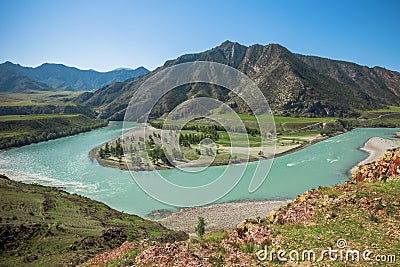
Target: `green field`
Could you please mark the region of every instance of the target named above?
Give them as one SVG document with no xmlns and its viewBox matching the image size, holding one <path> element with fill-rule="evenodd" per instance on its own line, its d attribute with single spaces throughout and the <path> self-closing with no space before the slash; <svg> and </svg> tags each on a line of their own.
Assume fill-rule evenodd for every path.
<svg viewBox="0 0 400 267">
<path fill-rule="evenodd" d="M 324 118 L 289 117 L 279 116 L 273 116 L 273 120 L 275 124 L 276 132 L 285 136 L 292 137 L 301 137 L 310 134 L 320 134 L 324 125 L 328 123 L 334 123 L 339 119 L 330 117 Z M 249 129 L 259 129 L 256 117 L 248 114 L 237 114 L 245 127 Z M 231 114 L 215 114 L 210 117 L 216 119 L 221 119 L 225 126 L 238 125 L 235 115 Z M 185 128 L 206 126 L 217 122 L 199 120 L 197 121 L 190 121 L 185 124 Z M 249 135 L 250 146 L 258 146 L 260 142 L 260 138 L 258 137 L 254 138 Z M 220 130 L 221 139 L 218 144 L 227 145 L 229 141 L 224 134 Z M 264 122 L 272 121 L 272 117 L 265 115 L 259 116 L 260 121 Z M 160 128 L 164 125 L 164 121 L 162 119 L 158 119 L 153 122 L 160 124 L 155 128 Z M 166 125 L 170 127 L 175 125 L 178 123 L 173 121 L 169 121 Z"/>
<path fill-rule="evenodd" d="M 10 115 L 0 116 L 0 122 L 15 121 L 24 121 L 37 120 L 41 120 L 57 118 L 74 118 L 81 116 L 80 114 L 31 114 L 27 115 Z"/>
<path fill-rule="evenodd" d="M 392 113 L 396 112 L 400 113 L 400 106 L 389 106 L 388 108 L 384 108 L 375 110 L 365 111 L 361 111 L 361 113 Z"/>
<path fill-rule="evenodd" d="M 136 241 L 146 238 L 151 240 L 172 241 L 186 237 L 186 235 L 173 232 L 154 222 L 143 219 L 137 216 L 115 211 L 104 204 L 81 196 L 69 194 L 56 189 L 37 185 L 29 185 L 0 178 L 0 200 L 1 204 L 0 233 L 1 248 L 0 253 L 0 266 L 64 266 L 69 265 L 73 266 L 86 260 L 91 256 L 97 253 L 114 248 L 122 244 L 125 240 Z"/>
<path fill-rule="evenodd" d="M 7 94 L 3 93 L 0 94 L 0 106 L 23 106 L 44 105 L 58 105 L 63 104 L 68 101 L 82 93 L 82 92 L 57 91 L 56 91 L 32 91 L 29 93 L 11 93 Z"/>
</svg>

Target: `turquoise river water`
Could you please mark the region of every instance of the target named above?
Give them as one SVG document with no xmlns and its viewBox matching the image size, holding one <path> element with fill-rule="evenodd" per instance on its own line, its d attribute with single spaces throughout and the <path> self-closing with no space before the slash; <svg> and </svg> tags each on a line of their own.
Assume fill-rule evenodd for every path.
<svg viewBox="0 0 400 267">
<path fill-rule="evenodd" d="M 160 202 L 150 197 L 137 186 L 128 171 L 111 168 L 102 167 L 95 161 L 90 160 L 88 154 L 92 148 L 121 134 L 122 122 L 112 122 L 110 126 L 85 133 L 13 149 L 0 153 L 0 173 L 4 173 L 17 180 L 45 185 L 64 187 L 68 192 L 80 194 L 105 203 L 115 209 L 144 216 L 153 211 L 163 209 L 175 210 L 176 208 Z M 247 191 L 256 163 L 249 163 L 244 175 L 235 188 L 216 202 L 226 202 L 244 200 L 269 199 L 283 199 L 292 198 L 309 189 L 321 186 L 329 186 L 343 182 L 349 177 L 348 170 L 366 157 L 367 153 L 358 149 L 372 136 L 392 137 L 394 132 L 400 129 L 391 129 L 375 128 L 373 129 L 356 129 L 341 135 L 330 138 L 300 150 L 275 159 L 267 178 L 259 189 L 251 194 Z M 176 169 L 162 171 L 164 176 L 178 184 L 186 186 L 192 186 L 205 183 L 213 177 L 224 171 L 225 166 L 217 166 L 209 168 L 198 175 L 188 177 L 186 173 Z M 154 175 L 150 172 L 146 172 L 147 176 Z"/>
</svg>

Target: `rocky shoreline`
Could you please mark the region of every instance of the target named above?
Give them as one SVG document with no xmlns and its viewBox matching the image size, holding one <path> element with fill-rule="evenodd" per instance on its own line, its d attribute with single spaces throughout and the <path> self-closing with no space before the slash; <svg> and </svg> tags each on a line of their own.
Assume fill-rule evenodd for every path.
<svg viewBox="0 0 400 267">
<path fill-rule="evenodd" d="M 372 137 L 365 143 L 363 147 L 360 148 L 360 150 L 364 151 L 369 153 L 369 156 L 365 159 L 360 162 L 350 170 L 350 173 L 352 173 L 358 169 L 358 167 L 375 161 L 382 157 L 388 149 L 392 149 L 400 146 L 400 140 L 385 139 L 380 137 Z"/>
<path fill-rule="evenodd" d="M 271 211 L 288 204 L 291 200 L 264 200 L 262 201 L 254 201 L 234 202 L 215 204 L 207 206 L 201 207 L 183 208 L 177 212 L 174 212 L 164 218 L 157 220 L 161 224 L 170 229 L 178 231 L 183 231 L 187 233 L 194 233 L 197 222 L 198 216 L 203 217 L 207 223 L 206 227 L 206 231 L 209 232 L 219 231 L 231 229 L 248 218 L 266 217 Z"/>
</svg>

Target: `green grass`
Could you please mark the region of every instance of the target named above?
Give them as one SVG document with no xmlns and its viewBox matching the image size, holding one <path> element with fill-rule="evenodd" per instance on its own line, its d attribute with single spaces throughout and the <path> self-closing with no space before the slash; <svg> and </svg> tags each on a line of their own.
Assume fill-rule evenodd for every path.
<svg viewBox="0 0 400 267">
<path fill-rule="evenodd" d="M 137 216 L 116 211 L 101 203 L 77 195 L 73 195 L 54 189 L 37 185 L 28 185 L 0 178 L 0 208 L 1 212 L 0 229 L 0 241 L 7 249 L 0 251 L 0 266 L 50 266 L 70 264 L 74 265 L 83 262 L 95 253 L 99 253 L 121 245 L 125 240 L 136 241 L 146 238 L 153 240 L 166 240 L 173 241 L 186 236 L 176 234 L 157 223 L 143 219 Z"/>
<path fill-rule="evenodd" d="M 30 114 L 28 115 L 8 115 L 0 116 L 0 122 L 13 121 L 20 121 L 39 120 L 56 118 L 69 118 L 83 116 L 79 114 Z"/>
<path fill-rule="evenodd" d="M 337 120 L 337 118 L 328 117 L 322 118 L 315 118 L 297 117 L 290 117 L 278 116 L 274 116 L 274 119 L 275 123 L 316 123 L 320 122 L 322 123 L 333 122 Z"/>
<path fill-rule="evenodd" d="M 281 249 L 288 251 L 295 249 L 300 251 L 308 249 L 318 249 L 319 253 L 323 249 L 330 247 L 336 250 L 336 241 L 342 237 L 348 242 L 348 249 L 356 249 L 362 251 L 369 249 L 376 253 L 387 255 L 397 255 L 397 262 L 400 256 L 398 254 L 400 247 L 399 237 L 391 234 L 392 231 L 399 231 L 399 226 L 398 219 L 393 215 L 399 216 L 398 210 L 400 195 L 400 183 L 396 182 L 390 182 L 384 183 L 378 182 L 376 183 L 362 183 L 350 186 L 353 187 L 347 192 L 338 188 L 320 188 L 318 194 L 320 196 L 314 204 L 318 210 L 312 222 L 306 225 L 300 224 L 269 225 L 274 232 L 274 236 L 282 235 L 282 245 Z M 325 204 L 324 196 L 338 200 L 330 204 Z M 343 262 L 337 261 L 331 261 L 329 266 L 342 266 Z M 385 204 L 376 210 L 377 205 L 365 206 L 375 202 Z M 396 266 L 395 264 L 391 265 L 385 265 L 386 263 L 376 263 L 380 266 Z M 349 262 L 350 266 L 360 266 L 355 262 Z M 379 214 L 378 210 L 383 210 Z"/>
<path fill-rule="evenodd" d="M 317 124 L 329 123 L 337 121 L 337 118 L 327 117 L 329 118 L 317 118 L 295 117 L 272 116 L 275 123 L 276 131 L 282 133 L 290 133 L 293 131 L 297 131 L 303 128 Z M 259 128 L 256 117 L 251 115 L 245 114 L 213 114 L 210 118 L 215 118 L 222 119 L 225 125 L 234 125 L 238 123 L 236 123 L 237 115 L 243 123 L 245 127 L 250 128 Z M 186 123 L 186 126 L 200 126 L 209 125 L 211 122 L 194 121 Z M 259 118 L 261 121 L 271 121 L 272 117 L 268 115 L 260 115 Z M 169 124 L 174 124 L 177 122 L 169 122 Z M 157 120 L 157 122 L 164 122 L 161 120 Z"/>
<path fill-rule="evenodd" d="M 390 106 L 386 109 L 381 109 L 366 111 L 367 112 L 382 113 L 400 112 L 400 106 Z"/>
<path fill-rule="evenodd" d="M 67 101 L 70 100 L 83 92 L 56 91 L 32 91 L 29 93 L 14 93 L 6 94 L 4 93 L 0 94 L 0 106 L 8 106 L 10 107 L 25 106 L 50 105 L 48 104 L 57 105 L 63 104 Z"/>
<path fill-rule="evenodd" d="M 227 119 L 232 120 L 236 120 L 238 116 L 242 121 L 257 121 L 257 119 L 255 116 L 246 114 L 237 114 L 227 113 L 225 114 L 214 114 L 210 117 L 214 118 Z M 260 114 L 259 119 L 266 119 L 267 117 L 267 115 L 261 115 Z"/>
<path fill-rule="evenodd" d="M 258 135 L 254 136 L 246 134 L 240 133 L 230 133 L 230 135 L 226 132 L 220 132 L 222 131 L 218 132 L 219 136 L 218 142 L 217 140 L 216 143 L 217 144 L 229 147 L 233 146 L 234 147 L 248 147 L 246 146 L 255 147 L 260 147 L 261 145 L 261 137 Z M 230 138 L 231 135 L 232 139 L 232 141 Z M 247 141 L 247 137 L 248 139 L 248 144 Z"/>
</svg>

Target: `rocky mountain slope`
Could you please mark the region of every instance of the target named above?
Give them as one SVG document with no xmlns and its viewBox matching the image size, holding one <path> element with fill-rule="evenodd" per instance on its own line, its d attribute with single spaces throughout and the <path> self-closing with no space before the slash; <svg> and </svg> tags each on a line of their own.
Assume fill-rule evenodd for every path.
<svg viewBox="0 0 400 267">
<path fill-rule="evenodd" d="M 358 110 L 367 110 L 389 105 L 400 105 L 400 74 L 396 72 L 377 67 L 370 68 L 352 63 L 294 54 L 284 47 L 277 44 L 244 46 L 230 41 L 226 41 L 219 46 L 201 53 L 184 55 L 176 59 L 167 61 L 163 66 L 142 77 L 129 80 L 123 83 L 117 83 L 106 86 L 93 93 L 87 93 L 77 99 L 77 103 L 86 104 L 93 107 L 99 111 L 102 118 L 123 119 L 124 111 L 133 93 L 145 79 L 167 67 L 186 62 L 199 61 L 211 61 L 229 65 L 241 71 L 250 77 L 259 87 L 268 101 L 274 114 L 280 115 L 303 116 L 354 116 Z M 159 105 L 157 112 L 161 114 L 172 110 L 176 103 L 176 99 L 185 100 L 197 95 L 215 97 L 233 106 L 239 106 L 239 111 L 246 112 L 246 108 L 239 104 L 234 95 L 227 94 L 227 89 L 195 84 L 180 87 L 165 96 L 161 101 L 165 105 Z"/>
<path fill-rule="evenodd" d="M 28 67 L 24 67 L 18 64 L 14 64 L 10 62 L 6 62 L 0 65 L 0 92 L 18 92 L 32 90 L 53 90 L 76 91 L 86 91 L 93 90 L 111 83 L 124 81 L 131 78 L 147 74 L 149 71 L 143 67 L 140 67 L 134 70 L 132 69 L 118 69 L 107 72 L 99 72 L 92 70 L 81 70 L 73 67 L 69 67 L 61 64 L 52 64 L 46 63 L 34 68 Z M 29 80 L 31 83 L 44 84 L 45 88 L 35 87 L 30 84 L 23 83 L 24 80 Z"/>
</svg>

